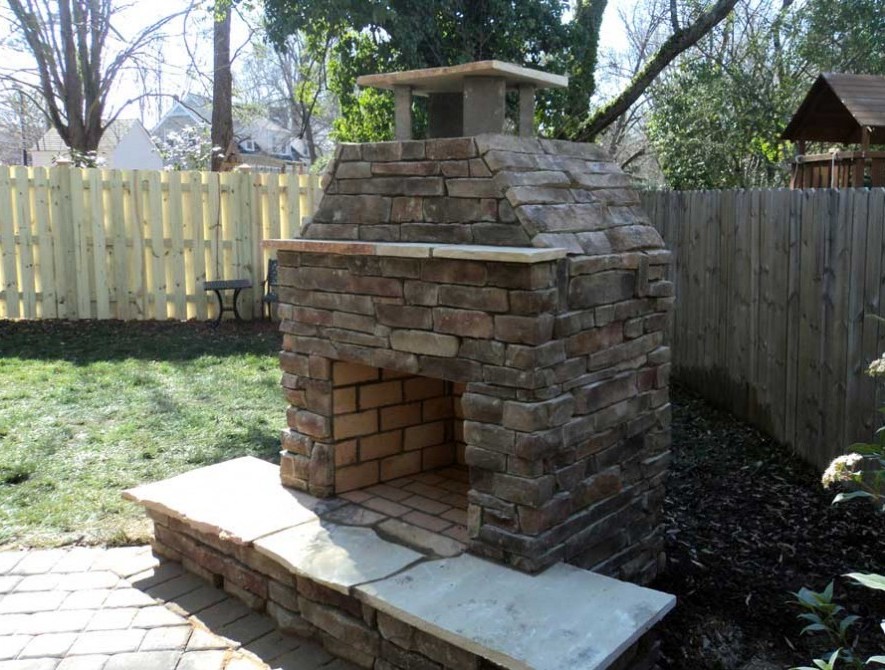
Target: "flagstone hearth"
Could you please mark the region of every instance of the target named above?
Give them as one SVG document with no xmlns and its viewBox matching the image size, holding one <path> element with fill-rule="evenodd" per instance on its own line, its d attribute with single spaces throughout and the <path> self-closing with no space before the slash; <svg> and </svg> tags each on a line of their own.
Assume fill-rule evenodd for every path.
<svg viewBox="0 0 885 670">
<path fill-rule="evenodd" d="M 154 552 L 183 563 L 188 569 L 270 615 L 282 630 L 319 639 L 331 652 L 365 668 L 524 668 L 542 669 L 652 668 L 654 645 L 644 634 L 674 606 L 673 596 L 559 563 L 536 577 L 465 553 L 436 553 L 430 545 L 420 550 L 385 529 L 385 524 L 405 518 L 381 514 L 364 505 L 371 500 L 389 500 L 380 486 L 359 496 L 320 499 L 282 487 L 274 465 L 249 457 L 199 469 L 170 479 L 129 490 L 124 496 L 144 506 L 155 522 Z M 431 494 L 453 480 L 442 474 L 428 476 L 406 491 L 407 484 L 390 488 L 416 494 Z"/>
</svg>

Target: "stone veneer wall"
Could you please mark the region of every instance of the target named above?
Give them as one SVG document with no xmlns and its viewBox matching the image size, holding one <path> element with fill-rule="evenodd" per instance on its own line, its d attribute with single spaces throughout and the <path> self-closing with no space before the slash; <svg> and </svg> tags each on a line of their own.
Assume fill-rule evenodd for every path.
<svg viewBox="0 0 885 670">
<path fill-rule="evenodd" d="M 196 529 L 171 517 L 149 510 L 155 530 L 152 546 L 156 554 L 182 563 L 186 569 L 238 598 L 255 611 L 268 614 L 283 632 L 317 640 L 332 654 L 363 668 L 378 670 L 494 670 L 500 666 L 375 609 L 354 596 L 341 593 L 290 571 L 257 551 L 249 544 L 244 545 Z M 608 670 L 652 670 L 659 655 L 659 645 L 653 634 L 646 634 L 617 660 Z"/>
<path fill-rule="evenodd" d="M 299 432 L 286 431 L 283 435 L 284 454 L 280 464 L 283 484 L 324 496 L 331 492 L 341 493 L 456 463 L 465 463 L 460 401 L 464 385 L 455 383 L 340 361 L 332 364 L 331 379 L 317 380 L 304 375 L 284 374 L 283 386 L 292 405 L 290 421 Z M 323 479 L 316 468 L 311 478 L 310 456 L 317 447 L 304 439 L 305 434 L 322 439 L 329 432 L 336 441 L 330 457 L 334 462 L 334 469 L 325 470 L 328 479 Z M 311 410 L 317 403 L 307 401 L 318 397 L 321 410 L 331 410 L 331 416 L 316 413 Z"/>
<path fill-rule="evenodd" d="M 341 146 L 314 223 L 305 230 L 306 238 L 547 246 L 567 249 L 568 257 L 533 263 L 507 262 L 506 258 L 476 260 L 395 257 L 408 249 L 368 250 L 356 243 L 351 250 L 279 251 L 281 329 L 284 334 L 281 361 L 293 406 L 283 438 L 283 472 L 292 484 L 321 496 L 335 493 L 336 468 L 354 435 L 340 432 L 331 399 L 335 360 L 466 384 L 462 401 L 465 460 L 470 469 L 468 528 L 471 552 L 532 572 L 561 560 L 643 584 L 655 577 L 664 552 L 660 516 L 669 452 L 669 350 L 663 343 L 674 288 L 665 278 L 670 256 L 639 206 L 627 178 L 594 146 L 490 135 L 485 137 Z"/>
</svg>

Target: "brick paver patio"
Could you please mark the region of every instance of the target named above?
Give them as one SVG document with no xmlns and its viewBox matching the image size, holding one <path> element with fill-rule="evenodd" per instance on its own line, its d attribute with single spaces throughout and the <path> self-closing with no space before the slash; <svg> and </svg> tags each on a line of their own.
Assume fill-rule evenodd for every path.
<svg viewBox="0 0 885 670">
<path fill-rule="evenodd" d="M 345 670 L 353 666 L 332 657 L 316 643 L 278 632 L 269 618 L 256 613 L 225 592 L 184 571 L 179 564 L 154 557 L 148 547 L 108 549 L 80 548 L 38 551 L 0 552 L 0 670 L 260 670 L 270 668 L 284 670 Z"/>
</svg>

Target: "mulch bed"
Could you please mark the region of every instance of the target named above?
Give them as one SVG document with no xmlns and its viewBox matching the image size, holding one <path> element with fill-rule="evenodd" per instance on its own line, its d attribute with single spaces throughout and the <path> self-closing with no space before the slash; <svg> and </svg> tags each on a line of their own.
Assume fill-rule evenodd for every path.
<svg viewBox="0 0 885 670">
<path fill-rule="evenodd" d="M 801 610 L 791 602 L 791 594 L 804 585 L 819 592 L 835 577 L 836 601 L 863 618 L 853 629 L 861 641 L 857 649 L 863 654 L 881 653 L 885 643 L 878 621 L 885 617 L 885 597 L 839 576 L 850 571 L 885 571 L 885 518 L 862 500 L 832 506 L 833 493 L 820 487 L 820 473 L 785 448 L 726 412 L 720 411 L 684 389 L 673 388 L 673 459 L 665 508 L 669 568 L 654 586 L 678 596 L 678 606 L 660 627 L 664 669 L 734 669 L 755 670 L 805 665 L 828 650 L 824 638 L 798 635 L 804 624 L 795 617 Z"/>
</svg>

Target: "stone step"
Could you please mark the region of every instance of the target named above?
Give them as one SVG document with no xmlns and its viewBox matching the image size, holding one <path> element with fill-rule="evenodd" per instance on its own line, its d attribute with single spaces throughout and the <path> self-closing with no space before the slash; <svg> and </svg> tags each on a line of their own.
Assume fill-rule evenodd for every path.
<svg viewBox="0 0 885 670">
<path fill-rule="evenodd" d="M 128 490 L 123 496 L 146 507 L 158 519 L 173 518 L 188 534 L 176 550 L 196 545 L 232 556 L 255 566 L 243 553 L 252 550 L 271 563 L 252 580 L 240 581 L 252 593 L 251 606 L 275 612 L 288 605 L 287 616 L 304 618 L 307 633 L 315 629 L 328 649 L 368 668 L 380 657 L 391 667 L 406 667 L 418 658 L 456 667 L 477 667 L 481 658 L 505 668 L 604 670 L 619 661 L 675 604 L 675 597 L 560 563 L 534 577 L 467 554 L 449 558 L 433 558 L 380 538 L 372 528 L 342 525 L 324 518 L 347 501 L 321 500 L 281 487 L 277 466 L 248 456 L 199 469 L 174 478 Z M 285 588 L 291 596 L 282 605 L 272 599 L 275 587 L 266 580 L 292 575 Z M 318 602 L 316 593 L 327 589 L 339 595 Z M 212 573 L 212 562 L 204 558 L 200 570 Z M 184 559 L 201 562 L 195 554 Z"/>
</svg>

